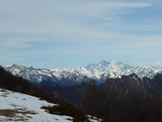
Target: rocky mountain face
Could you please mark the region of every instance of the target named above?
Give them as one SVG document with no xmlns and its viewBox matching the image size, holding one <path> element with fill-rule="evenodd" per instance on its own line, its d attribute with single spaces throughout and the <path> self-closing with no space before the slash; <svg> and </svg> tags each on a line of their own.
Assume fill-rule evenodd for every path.
<svg viewBox="0 0 162 122">
<path fill-rule="evenodd" d="M 90 79 L 94 79 L 97 83 L 99 83 L 97 86 L 102 88 L 115 90 L 116 91 L 122 96 L 126 96 L 128 94 L 132 94 L 136 92 L 140 92 L 144 94 L 148 94 L 155 93 L 162 95 L 162 80 L 161 67 L 156 67 L 140 66 L 131 66 L 124 64 L 120 62 L 114 62 L 116 61 L 110 62 L 103 61 L 97 64 L 91 64 L 84 68 L 85 67 L 79 68 L 66 68 L 50 70 L 48 69 L 36 69 L 32 67 L 25 67 L 20 65 L 16 65 L 6 66 L 5 69 L 6 70 L 12 73 L 13 75 L 21 77 L 35 84 L 42 85 L 45 89 L 46 90 L 54 91 L 58 96 L 62 96 L 69 102 L 75 104 L 80 104 L 84 96 L 84 92 L 91 82 L 92 80 Z M 146 75 L 149 74 L 151 75 Z"/>
<path fill-rule="evenodd" d="M 91 78 L 93 78 L 98 79 L 93 74 L 84 68 L 83 67 L 74 69 L 75 68 L 66 68 L 50 70 L 48 69 L 35 69 L 32 67 L 27 67 L 19 65 L 16 65 L 14 64 L 10 66 L 6 66 L 5 69 L 6 70 L 12 73 L 13 75 L 21 77 L 35 84 L 45 84 L 51 86 L 68 86 L 80 84 L 81 82 L 85 82 L 89 80 Z"/>
<path fill-rule="evenodd" d="M 162 71 L 162 66 L 131 66 L 118 61 L 110 61 L 112 62 L 105 61 L 101 61 L 101 62 L 94 64 L 89 64 L 89 65 L 85 67 L 75 68 L 60 68 L 52 70 L 46 69 L 36 69 L 32 67 L 27 67 L 20 65 L 13 64 L 13 65 L 8 66 L 4 67 L 5 69 L 6 70 L 12 73 L 13 75 L 21 77 L 35 84 L 46 84 L 52 86 L 70 86 L 79 84 L 90 81 L 89 80 L 89 79 L 93 79 L 97 81 L 98 84 L 104 83 L 106 79 L 111 78 L 120 78 L 124 75 L 127 76 L 134 73 L 140 78 L 148 77 L 149 78 L 153 78 L 157 73 L 161 73 Z"/>
<path fill-rule="evenodd" d="M 89 91 L 94 88 L 98 88 L 105 91 L 102 93 L 105 94 L 109 92 L 115 92 L 117 95 L 118 96 L 122 97 L 132 95 L 140 93 L 138 94 L 144 96 L 150 95 L 149 96 L 157 98 L 161 96 L 162 98 L 162 74 L 157 74 L 153 79 L 145 77 L 143 78 L 139 78 L 136 74 L 132 74 L 127 76 L 123 76 L 120 78 L 108 78 L 103 84 L 95 85 L 93 80 L 90 81 L 92 82 L 87 83 L 83 83 L 79 85 L 75 85 L 67 87 L 60 88 L 56 90 L 62 96 L 69 102 L 75 104 L 81 104 L 83 99 L 84 99 L 85 91 L 89 90 L 87 91 Z M 90 92 L 86 92 L 88 93 Z"/>
<path fill-rule="evenodd" d="M 146 77 L 142 78 L 142 79 L 137 76 L 136 74 L 132 74 L 128 76 L 123 76 L 120 78 L 119 78 L 111 79 L 113 78 L 107 79 L 105 83 L 100 86 L 104 87 L 107 87 L 109 89 L 118 91 L 118 92 L 121 96 L 125 96 L 129 94 L 140 93 L 142 93 L 144 95 L 153 94 L 155 95 L 156 93 L 161 96 L 162 94 L 162 74 L 159 74 L 159 73 L 151 79 Z"/>
</svg>

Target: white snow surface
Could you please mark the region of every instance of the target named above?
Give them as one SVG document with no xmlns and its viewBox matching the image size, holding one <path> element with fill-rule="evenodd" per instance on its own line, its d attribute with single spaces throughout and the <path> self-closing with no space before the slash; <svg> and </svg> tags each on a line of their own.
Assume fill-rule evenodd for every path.
<svg viewBox="0 0 162 122">
<path fill-rule="evenodd" d="M 61 68 L 52 70 L 46 69 L 35 69 L 32 67 L 27 67 L 20 65 L 13 64 L 13 65 L 8 66 L 4 67 L 7 71 L 11 72 L 13 75 L 21 77 L 29 81 L 37 83 L 41 83 L 43 81 L 49 81 L 55 83 L 63 83 L 63 84 L 69 81 L 70 82 L 73 84 L 74 83 L 79 83 L 88 81 L 90 79 L 99 79 L 100 77 L 89 71 L 85 68 L 84 67 L 76 68 Z"/>
<path fill-rule="evenodd" d="M 17 121 L 22 122 L 58 122 L 72 122 L 72 120 L 73 118 L 69 116 L 56 115 L 47 113 L 44 109 L 41 109 L 42 106 L 49 106 L 58 105 L 56 104 L 49 103 L 43 100 L 40 100 L 39 98 L 23 94 L 11 91 L 4 89 L 0 89 L 0 122 L 13 122 Z M 9 117 L 1 114 L 3 110 L 16 110 L 19 112 L 14 114 L 16 115 Z M 91 119 L 91 122 L 98 122 L 97 120 Z M 21 114 L 24 112 L 26 112 L 26 114 Z M 32 114 L 33 112 L 35 114 Z M 30 113 L 31 111 L 32 113 Z"/>
<path fill-rule="evenodd" d="M 86 82 L 90 79 L 94 79 L 99 82 L 102 82 L 106 80 L 104 79 L 111 78 L 119 78 L 123 75 L 129 75 L 133 73 L 134 73 L 140 77 L 140 78 L 147 77 L 152 78 L 158 73 L 162 73 L 162 66 L 158 65 L 154 65 L 150 66 L 146 65 L 131 65 L 125 64 L 119 61 L 110 61 L 112 62 L 105 61 L 101 61 L 101 62 L 93 64 L 89 64 L 89 65 L 85 67 L 75 68 L 58 68 L 53 70 L 45 69 L 36 69 L 32 67 L 26 67 L 21 65 L 17 65 L 15 64 L 4 67 L 6 70 L 10 72 L 14 75 L 19 76 L 32 82 L 40 83 L 43 81 L 49 81 L 55 83 L 62 83 L 67 85 L 70 81 L 71 83 L 72 84 Z"/>
<path fill-rule="evenodd" d="M 94 64 L 90 64 L 85 68 L 95 74 L 100 74 L 100 79 L 113 78 L 119 78 L 124 75 L 129 75 L 134 73 L 139 76 L 138 77 L 142 78 L 144 77 L 153 78 L 157 73 L 161 73 L 162 71 L 162 66 L 158 65 L 154 65 L 150 66 L 146 65 L 130 65 L 123 63 L 119 61 L 114 60 L 110 62 L 106 61 L 102 61 L 98 63 Z"/>
<path fill-rule="evenodd" d="M 42 100 L 38 100 L 40 99 L 32 96 L 31 96 L 23 94 L 10 91 L 6 90 L 5 91 L 1 89 L 0 90 L 0 110 L 8 109 L 11 110 L 16 110 L 16 109 L 20 111 L 20 113 L 17 114 L 13 117 L 2 116 L 0 113 L 0 122 L 10 122 L 15 121 L 21 118 L 22 118 L 27 122 L 52 122 L 58 120 L 56 121 L 63 122 L 72 122 L 69 120 L 66 119 L 72 119 L 72 117 L 67 116 L 53 115 L 46 112 L 45 111 L 45 110 L 40 108 L 43 106 L 50 106 L 55 105 L 57 104 L 52 104 Z M 22 111 L 28 111 L 36 113 L 34 114 L 20 114 L 21 112 Z"/>
</svg>

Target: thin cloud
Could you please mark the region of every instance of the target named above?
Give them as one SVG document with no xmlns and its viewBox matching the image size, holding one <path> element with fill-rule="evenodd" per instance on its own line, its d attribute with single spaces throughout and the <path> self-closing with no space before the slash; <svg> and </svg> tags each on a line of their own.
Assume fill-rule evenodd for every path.
<svg viewBox="0 0 162 122">
<path fill-rule="evenodd" d="M 147 29 L 157 29 L 151 25 L 138 25 L 135 20 L 130 24 L 128 25 L 125 20 L 132 16 L 138 17 L 134 19 L 140 19 L 140 17 L 136 15 L 137 10 L 142 11 L 145 9 L 151 9 L 157 6 L 152 2 L 121 2 L 100 1 L 68 1 L 48 0 L 27 0 L 29 1 L 21 0 L 6 0 L 4 1 L 0 1 L 0 17 L 1 15 L 0 24 L 0 49 L 7 49 L 6 53 L 0 53 L 0 57 L 3 58 L 3 63 L 8 63 L 6 61 L 10 59 L 10 63 L 20 60 L 17 58 L 22 57 L 21 61 L 28 60 L 35 60 L 37 58 L 42 56 L 42 60 L 47 58 L 47 56 L 52 57 L 58 57 L 56 59 L 65 59 L 63 58 L 69 55 L 72 61 L 73 59 L 71 58 L 79 56 L 83 52 L 85 57 L 93 55 L 107 55 L 106 52 L 113 52 L 124 49 L 146 48 L 150 47 L 156 47 L 160 45 L 161 38 L 160 34 L 152 34 L 148 37 L 149 33 L 142 36 L 137 33 L 138 29 L 144 31 Z M 65 49 L 61 44 L 57 44 L 58 41 L 64 44 L 70 43 Z M 135 29 L 135 33 L 131 32 L 130 33 L 124 32 L 124 29 L 129 30 L 127 31 Z M 49 47 L 42 44 L 54 45 L 54 47 Z M 13 58 L 7 58 L 7 56 L 8 56 Z"/>
<path fill-rule="evenodd" d="M 7 33 L 9 38 L 0 38 L 1 42 L 1 47 L 15 47 L 17 44 L 17 48 L 23 48 L 30 46 L 26 42 L 41 40 L 66 40 L 71 41 L 75 40 L 79 41 L 88 40 L 95 40 L 97 39 L 102 40 L 102 38 L 107 38 L 107 39 L 111 38 L 114 34 L 110 33 L 111 34 L 104 33 L 97 30 L 88 26 L 88 20 L 93 21 L 94 19 L 98 19 L 110 21 L 115 21 L 119 17 L 129 14 L 133 13 L 133 8 L 138 8 L 149 7 L 153 5 L 151 3 L 147 3 L 139 2 L 141 3 L 129 2 L 90 2 L 60 2 L 52 1 L 54 2 L 48 1 L 40 1 L 39 4 L 35 4 L 39 1 L 32 1 L 32 5 L 30 4 L 31 2 L 21 1 L 17 0 L 13 2 L 5 1 L 1 1 L 1 11 L 0 15 L 7 15 L 1 21 L 0 27 L 1 25 L 0 33 Z M 13 35 L 13 33 L 17 33 L 17 36 Z M 15 45 L 11 44 L 15 42 Z"/>
</svg>

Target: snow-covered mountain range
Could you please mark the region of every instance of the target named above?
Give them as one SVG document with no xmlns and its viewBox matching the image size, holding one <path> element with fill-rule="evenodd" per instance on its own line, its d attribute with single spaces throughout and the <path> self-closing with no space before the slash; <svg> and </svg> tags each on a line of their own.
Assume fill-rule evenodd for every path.
<svg viewBox="0 0 162 122">
<path fill-rule="evenodd" d="M 125 76 L 135 73 L 139 77 L 141 78 L 146 77 L 153 78 L 157 73 L 161 73 L 162 71 L 162 66 L 156 65 L 148 66 L 150 65 L 130 65 L 123 63 L 119 61 L 110 61 L 112 62 L 105 61 L 101 61 L 101 62 L 94 64 L 90 64 L 85 68 L 95 74 L 100 74 L 100 78 L 106 79 L 107 78 L 119 78 L 124 75 L 127 75 Z"/>
<path fill-rule="evenodd" d="M 133 73 L 134 73 L 140 77 L 141 78 L 146 77 L 153 78 L 157 73 L 161 73 L 162 71 L 162 66 L 156 66 L 138 65 L 140 66 L 136 65 L 137 66 L 125 64 L 119 61 L 110 61 L 112 62 L 105 61 L 101 61 L 101 62 L 94 64 L 89 64 L 89 65 L 85 67 L 75 68 L 60 68 L 52 70 L 46 69 L 36 69 L 32 67 L 27 67 L 20 65 L 12 64 L 14 65 L 5 66 L 4 68 L 8 71 L 12 73 L 13 75 L 21 77 L 30 81 L 34 83 L 44 83 L 50 85 L 55 85 L 70 86 L 76 84 L 80 84 L 80 83 L 89 81 L 89 79 L 95 79 L 98 83 L 102 83 L 103 82 L 108 78 L 119 78 L 124 75 L 129 75 Z"/>
</svg>

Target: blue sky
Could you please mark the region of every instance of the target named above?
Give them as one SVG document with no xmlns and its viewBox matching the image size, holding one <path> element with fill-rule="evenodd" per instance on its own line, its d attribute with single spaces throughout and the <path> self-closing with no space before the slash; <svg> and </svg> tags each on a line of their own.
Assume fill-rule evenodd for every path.
<svg viewBox="0 0 162 122">
<path fill-rule="evenodd" d="M 85 0 L 21 0 L 1 0 L 0 3 L 0 65 L 17 64 L 29 66 L 49 68 L 68 67 L 75 67 L 84 66 L 90 63 L 94 63 L 103 60 L 119 60 L 126 63 L 147 62 L 162 62 L 162 9 L 162 0 Z"/>
</svg>

